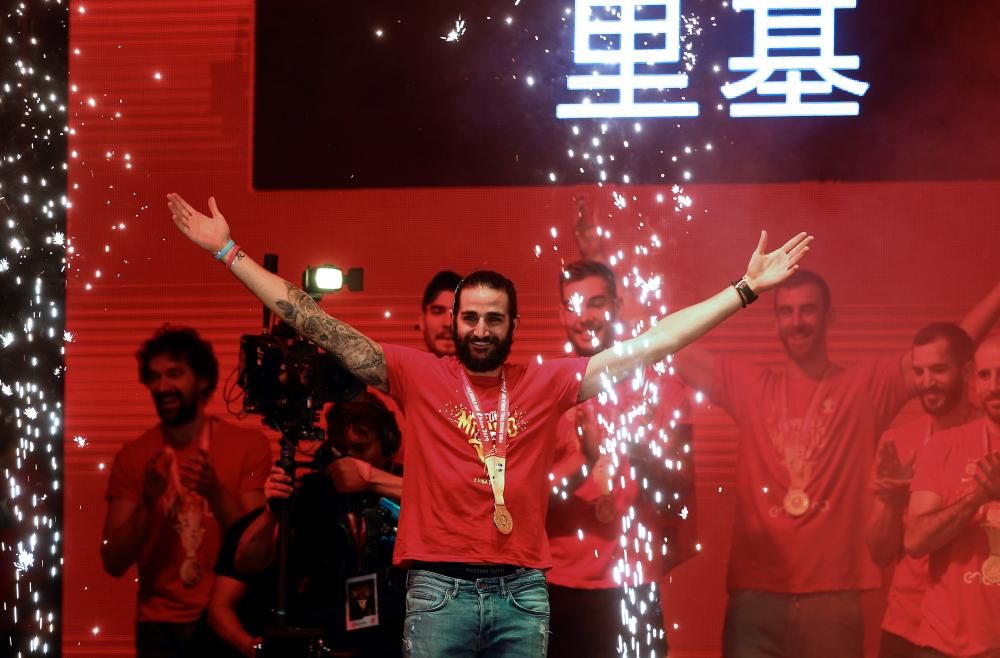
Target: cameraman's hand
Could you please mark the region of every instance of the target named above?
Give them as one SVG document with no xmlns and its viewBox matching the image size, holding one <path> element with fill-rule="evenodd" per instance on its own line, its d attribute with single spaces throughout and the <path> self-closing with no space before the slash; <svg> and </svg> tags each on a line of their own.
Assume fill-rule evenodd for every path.
<svg viewBox="0 0 1000 658">
<path fill-rule="evenodd" d="M 265 482 L 264 489 L 265 499 L 269 502 L 274 499 L 287 499 L 291 496 L 293 491 L 292 480 L 282 468 L 278 466 L 272 466 L 269 476 Z"/>
<path fill-rule="evenodd" d="M 333 461 L 327 466 L 326 473 L 331 479 L 336 490 L 341 493 L 353 493 L 367 490 L 372 480 L 373 466 L 366 461 L 351 457 L 343 457 Z"/>
</svg>

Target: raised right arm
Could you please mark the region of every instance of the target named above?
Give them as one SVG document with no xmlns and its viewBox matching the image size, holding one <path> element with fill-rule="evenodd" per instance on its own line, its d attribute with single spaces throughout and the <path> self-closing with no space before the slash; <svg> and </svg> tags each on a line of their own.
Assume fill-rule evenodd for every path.
<svg viewBox="0 0 1000 658">
<path fill-rule="evenodd" d="M 237 251 L 230 270 L 257 298 L 305 338 L 334 355 L 359 379 L 384 392 L 388 392 L 388 378 L 383 351 L 379 345 L 349 325 L 330 316 L 307 294 L 295 286 L 260 266 L 242 250 Z M 199 212 L 178 195 L 168 194 L 168 204 L 175 224 L 183 234 L 200 247 L 214 253 L 222 249 L 230 239 L 230 230 L 213 197 L 208 200 L 212 218 Z"/>
</svg>

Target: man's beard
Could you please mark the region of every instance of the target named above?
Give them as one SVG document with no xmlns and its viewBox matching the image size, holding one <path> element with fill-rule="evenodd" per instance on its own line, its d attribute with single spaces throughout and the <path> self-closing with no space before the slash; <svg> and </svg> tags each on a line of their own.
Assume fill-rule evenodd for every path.
<svg viewBox="0 0 1000 658">
<path fill-rule="evenodd" d="M 996 395 L 989 395 L 984 401 L 983 406 L 983 410 L 986 416 L 992 421 L 997 424 L 1000 424 L 1000 412 L 993 411 L 1000 407 L 996 402 L 1000 397 Z"/>
<path fill-rule="evenodd" d="M 780 339 L 787 354 L 792 360 L 804 359 L 808 359 L 812 357 L 817 353 L 822 342 L 822 337 L 818 336 L 815 329 L 804 331 L 794 328 L 780 335 Z M 792 341 L 797 339 L 805 339 L 803 344 L 800 342 L 793 346 Z"/>
<path fill-rule="evenodd" d="M 199 405 L 197 399 L 186 399 L 181 393 L 167 393 L 154 396 L 154 402 L 157 413 L 164 425 L 171 426 L 179 426 L 192 422 L 197 416 Z M 179 403 L 175 408 L 169 410 L 162 408 L 161 402 L 175 397 Z"/>
<path fill-rule="evenodd" d="M 443 331 L 431 336 L 425 336 L 425 344 L 428 350 L 437 356 L 449 356 L 455 354 L 455 349 L 452 331 Z M 443 346 L 444 350 L 440 344 L 442 341 L 446 341 Z"/>
<path fill-rule="evenodd" d="M 582 345 L 579 341 L 580 335 L 575 333 L 569 337 L 573 349 L 577 356 L 587 357 L 591 357 L 595 356 L 609 347 L 613 344 L 613 337 L 610 327 L 605 326 L 598 331 L 594 329 L 586 328 L 584 335 L 585 341 Z M 595 336 L 597 339 L 596 345 L 594 340 Z"/>
<path fill-rule="evenodd" d="M 510 353 L 513 342 L 513 327 L 502 341 L 491 335 L 484 339 L 480 339 L 480 343 L 488 343 L 494 348 L 484 356 L 478 356 L 473 353 L 472 346 L 475 341 L 471 331 L 464 339 L 460 339 L 455 331 L 454 340 L 456 348 L 456 355 L 460 362 L 471 372 L 488 372 L 500 367 L 506 360 Z"/>
<path fill-rule="evenodd" d="M 940 389 L 936 388 L 921 390 L 919 396 L 920 402 L 926 413 L 933 416 L 940 416 L 946 414 L 951 411 L 960 400 L 965 393 L 962 386 L 956 386 L 949 389 L 944 388 Z M 933 392 L 941 394 L 943 398 L 941 405 L 937 409 L 932 409 L 925 403 L 924 399 L 926 392 Z"/>
</svg>

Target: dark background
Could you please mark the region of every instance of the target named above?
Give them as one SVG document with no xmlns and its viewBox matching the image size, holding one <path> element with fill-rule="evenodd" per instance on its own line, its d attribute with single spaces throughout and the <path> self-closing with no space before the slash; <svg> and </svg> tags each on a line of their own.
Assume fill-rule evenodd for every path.
<svg viewBox="0 0 1000 658">
<path fill-rule="evenodd" d="M 579 93 L 566 90 L 566 74 L 590 72 L 572 66 L 573 18 L 564 13 L 572 2 L 488 0 L 430 3 L 378 0 L 359 2 L 257 0 L 253 183 L 259 189 L 443 186 L 547 185 L 552 171 L 560 184 L 597 182 L 594 169 L 567 158 L 567 148 L 586 149 L 601 123 L 609 125 L 601 152 L 617 154 L 608 182 L 620 182 L 626 172 L 634 183 L 679 182 L 687 169 L 701 182 L 767 182 L 813 180 L 935 180 L 996 178 L 1000 173 L 1000 141 L 993 127 L 996 105 L 993 94 L 1000 82 L 1000 50 L 995 39 L 1000 7 L 990 0 L 944 3 L 933 0 L 860 0 L 858 8 L 837 10 L 836 54 L 861 56 L 861 70 L 841 73 L 872 85 L 861 99 L 842 92 L 812 100 L 858 100 L 861 117 L 731 118 L 721 86 L 746 74 L 728 72 L 728 57 L 752 55 L 753 11 L 738 13 L 715 2 L 684 0 L 681 11 L 698 15 L 703 33 L 693 38 L 698 61 L 686 90 L 669 92 L 675 101 L 683 94 L 701 105 L 695 119 L 641 119 L 642 135 L 633 132 L 633 120 L 557 120 L 555 104 L 575 101 Z M 441 40 L 461 14 L 467 33 L 456 44 Z M 688 144 L 696 151 L 711 142 L 714 152 L 694 161 L 682 151 Z M 583 136 L 573 137 L 571 125 L 578 125 Z M 535 85 L 526 85 L 526 74 L 534 75 Z"/>
</svg>

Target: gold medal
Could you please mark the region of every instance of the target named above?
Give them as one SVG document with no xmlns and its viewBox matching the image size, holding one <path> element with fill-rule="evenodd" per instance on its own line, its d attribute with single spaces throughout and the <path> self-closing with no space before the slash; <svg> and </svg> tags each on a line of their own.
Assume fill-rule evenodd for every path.
<svg viewBox="0 0 1000 658">
<path fill-rule="evenodd" d="M 506 535 L 512 533 L 513 524 L 511 515 L 504 504 L 497 504 L 495 508 L 493 516 L 494 524 L 500 532 Z"/>
<path fill-rule="evenodd" d="M 992 555 L 984 561 L 981 570 L 983 582 L 986 584 L 995 585 L 1000 584 L 1000 556 Z"/>
<path fill-rule="evenodd" d="M 796 488 L 789 490 L 784 499 L 784 509 L 789 516 L 794 517 L 799 517 L 805 514 L 809 509 L 810 505 L 810 501 L 808 496 L 804 490 Z"/>
<path fill-rule="evenodd" d="M 984 584 L 995 585 L 1000 585 L 1000 504 L 990 502 L 985 505 L 984 513 L 985 523 L 981 525 L 988 539 L 990 556 L 984 561 L 981 570 L 982 579 Z"/>
<path fill-rule="evenodd" d="M 599 522 L 603 524 L 611 523 L 615 517 L 615 511 L 614 500 L 611 495 L 605 494 L 600 497 L 596 503 L 594 509 L 595 518 Z"/>
</svg>

